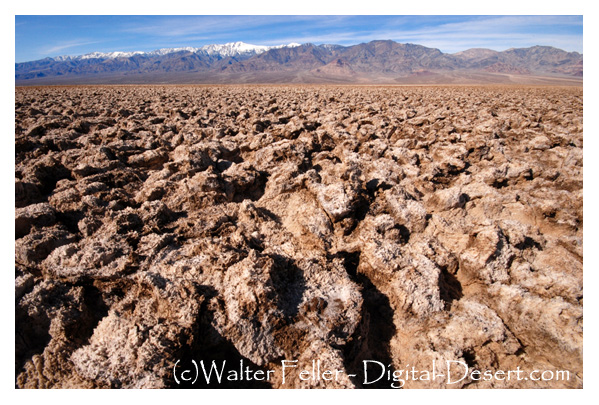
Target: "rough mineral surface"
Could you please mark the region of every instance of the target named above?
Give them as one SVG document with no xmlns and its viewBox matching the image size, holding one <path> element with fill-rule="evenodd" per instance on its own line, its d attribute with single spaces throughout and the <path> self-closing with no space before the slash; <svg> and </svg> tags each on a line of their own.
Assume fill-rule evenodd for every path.
<svg viewBox="0 0 599 405">
<path fill-rule="evenodd" d="M 419 370 L 400 384 L 405 388 L 507 388 L 582 387 L 583 257 L 583 101 L 581 88 L 519 87 L 202 87 L 103 87 L 16 88 L 15 240 L 16 385 L 23 388 L 188 387 L 322 388 L 391 387 L 387 374 L 374 384 L 383 364 L 390 373 Z M 209 367 L 212 361 L 228 370 L 261 370 L 268 379 L 225 379 L 207 384 L 201 373 L 195 383 L 175 379 L 183 369 L 195 370 L 191 360 Z M 440 374 L 450 363 L 453 381 L 461 378 L 465 366 L 477 371 L 450 385 L 444 377 L 426 379 L 424 371 L 433 372 L 433 360 Z M 320 363 L 321 379 L 312 376 L 312 364 Z M 338 370 L 334 378 L 321 378 L 324 370 Z M 283 369 L 284 359 L 298 366 Z M 364 363 L 371 367 L 365 381 Z"/>
</svg>

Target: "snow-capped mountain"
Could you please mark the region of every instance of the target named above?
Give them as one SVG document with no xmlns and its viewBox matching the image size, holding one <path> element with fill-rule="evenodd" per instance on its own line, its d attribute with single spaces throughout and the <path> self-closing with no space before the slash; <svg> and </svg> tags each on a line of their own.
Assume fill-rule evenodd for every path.
<svg viewBox="0 0 599 405">
<path fill-rule="evenodd" d="M 288 47 L 296 47 L 301 45 L 297 43 L 291 43 L 286 45 L 268 46 L 253 45 L 242 42 L 237 42 L 233 43 L 229 43 L 222 45 L 207 45 L 197 49 L 205 52 L 210 55 L 219 55 L 223 57 L 227 56 L 232 57 L 240 55 L 255 54 L 259 54 L 267 51 L 271 49 L 276 49 Z"/>
<path fill-rule="evenodd" d="M 241 42 L 199 47 L 165 48 L 149 52 L 126 52 L 94 53 L 73 57 L 50 58 L 15 64 L 15 82 L 20 84 L 83 83 L 183 83 L 255 82 L 259 83 L 284 82 L 347 82 L 377 80 L 387 80 L 395 84 L 399 80 L 429 82 L 434 79 L 444 83 L 462 74 L 468 81 L 474 71 L 478 77 L 502 83 L 513 75 L 565 77 L 576 83 L 581 82 L 583 74 L 583 55 L 546 46 L 512 49 L 501 52 L 485 49 L 476 49 L 450 54 L 415 44 L 403 44 L 388 40 L 377 40 L 366 43 L 349 46 L 331 44 L 317 45 L 308 43 L 272 46 L 252 45 Z"/>
<path fill-rule="evenodd" d="M 263 53 L 271 49 L 275 49 L 301 46 L 297 43 L 293 43 L 273 46 L 254 45 L 241 42 L 234 42 L 232 43 L 207 45 L 200 47 L 163 48 L 149 52 L 136 51 L 132 52 L 111 52 L 105 53 L 99 52 L 95 52 L 77 56 L 60 56 L 49 58 L 55 61 L 86 60 L 84 59 L 105 59 L 128 58 L 136 55 L 151 56 L 160 56 L 183 51 L 194 53 L 203 53 L 211 56 L 222 57 L 251 56 Z"/>
</svg>

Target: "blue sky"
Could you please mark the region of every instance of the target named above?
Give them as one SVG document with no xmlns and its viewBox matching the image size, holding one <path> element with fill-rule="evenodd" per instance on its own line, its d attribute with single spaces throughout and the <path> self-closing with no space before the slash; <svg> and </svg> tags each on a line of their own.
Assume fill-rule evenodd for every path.
<svg viewBox="0 0 599 405">
<path fill-rule="evenodd" d="M 210 44 L 240 41 L 258 45 L 278 45 L 292 42 L 321 44 L 328 43 L 351 45 L 378 39 L 389 39 L 404 43 L 408 42 L 436 48 L 449 53 L 477 47 L 488 48 L 500 51 L 513 47 L 527 47 L 537 45 L 546 45 L 582 53 L 583 47 L 583 16 L 520 16 L 516 15 L 496 16 L 437 16 L 433 15 L 417 16 L 330 16 L 315 15 L 299 16 L 254 15 L 250 16 L 101 16 L 97 15 L 77 16 L 46 15 L 42 16 L 15 15 L 15 61 L 20 62 L 41 59 L 48 56 L 69 55 L 78 55 L 96 51 L 102 52 L 119 51 L 149 51 L 166 47 L 199 46 Z"/>
</svg>

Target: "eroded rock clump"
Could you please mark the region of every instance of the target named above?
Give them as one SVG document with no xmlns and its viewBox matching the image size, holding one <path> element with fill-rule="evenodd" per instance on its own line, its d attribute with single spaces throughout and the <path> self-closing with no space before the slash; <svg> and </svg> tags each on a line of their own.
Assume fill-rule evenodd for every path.
<svg viewBox="0 0 599 405">
<path fill-rule="evenodd" d="M 582 90 L 578 88 L 392 87 L 108 87 L 16 88 L 15 187 L 16 386 L 26 388 L 177 387 L 172 370 L 202 360 L 237 368 L 241 362 L 255 370 L 271 371 L 269 381 L 223 381 L 222 387 L 389 387 L 389 380 L 368 384 L 362 376 L 364 360 L 379 361 L 392 370 L 431 370 L 431 363 L 461 365 L 482 371 L 535 370 L 570 373 L 568 380 L 478 379 L 470 374 L 450 387 L 582 387 L 582 206 Z M 299 379 L 301 370 L 310 368 L 318 360 L 324 369 L 341 370 L 334 379 Z M 446 379 L 404 381 L 405 388 L 448 388 Z M 298 368 L 282 370 L 282 360 L 297 360 Z"/>
</svg>

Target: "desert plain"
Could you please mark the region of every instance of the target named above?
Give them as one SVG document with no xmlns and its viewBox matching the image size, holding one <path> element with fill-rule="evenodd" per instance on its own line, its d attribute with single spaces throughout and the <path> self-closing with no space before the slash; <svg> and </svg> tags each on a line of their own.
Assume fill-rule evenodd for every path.
<svg viewBox="0 0 599 405">
<path fill-rule="evenodd" d="M 363 362 L 378 361 L 391 371 L 430 370 L 433 362 L 489 372 L 521 370 L 523 378 L 485 378 L 471 373 L 453 385 L 441 379 L 405 379 L 402 388 L 582 388 L 583 373 L 583 96 L 582 87 L 468 86 L 151 86 L 16 87 L 15 91 L 15 385 L 21 388 L 388 388 L 393 381 L 364 382 Z M 192 369 L 192 360 L 272 372 L 267 380 L 176 381 L 177 370 Z M 342 371 L 333 379 L 300 378 L 301 368 L 310 369 L 316 360 L 326 369 Z M 301 365 L 283 371 L 284 360 Z"/>
</svg>

